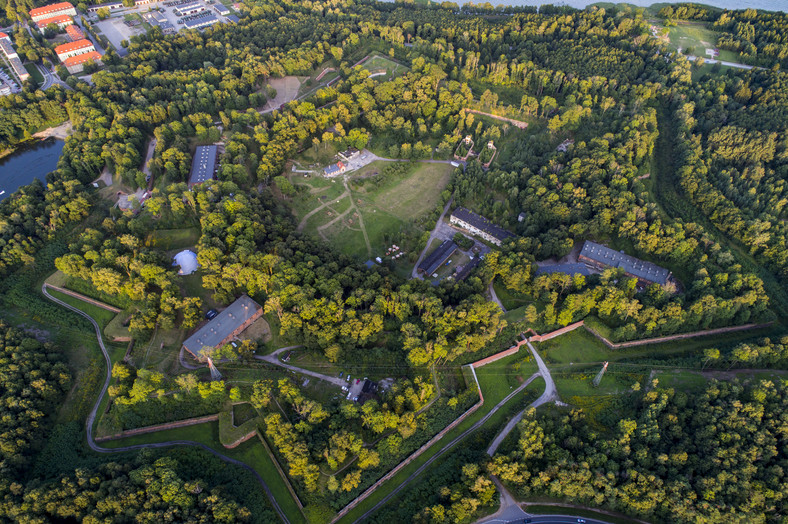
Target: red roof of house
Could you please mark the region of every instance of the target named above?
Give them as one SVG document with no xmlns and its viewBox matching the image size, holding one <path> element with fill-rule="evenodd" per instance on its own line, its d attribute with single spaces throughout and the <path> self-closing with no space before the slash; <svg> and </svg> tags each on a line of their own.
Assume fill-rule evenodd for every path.
<svg viewBox="0 0 788 524">
<path fill-rule="evenodd" d="M 0 38 L 9 38 L 9 37 L 6 33 L 2 32 L 0 32 Z"/>
<path fill-rule="evenodd" d="M 96 61 L 101 59 L 102 55 L 95 51 L 90 52 L 68 58 L 62 63 L 67 67 L 83 63 L 92 60 Z"/>
<path fill-rule="evenodd" d="M 69 22 L 73 23 L 71 16 L 67 15 L 58 15 L 53 17 L 40 20 L 40 21 L 36 22 L 38 28 L 44 28 L 50 24 L 58 25 L 65 22 Z"/>
<path fill-rule="evenodd" d="M 93 47 L 91 40 L 83 39 L 78 41 L 62 44 L 54 48 L 57 55 L 60 55 L 72 51 L 88 47 Z"/>
<path fill-rule="evenodd" d="M 79 27 L 75 25 L 70 25 L 66 27 L 66 33 L 76 41 L 85 38 L 83 31 Z"/>
<path fill-rule="evenodd" d="M 71 3 L 67 2 L 61 2 L 33 9 L 29 11 L 29 15 L 33 17 L 49 13 L 72 8 L 74 7 Z"/>
</svg>

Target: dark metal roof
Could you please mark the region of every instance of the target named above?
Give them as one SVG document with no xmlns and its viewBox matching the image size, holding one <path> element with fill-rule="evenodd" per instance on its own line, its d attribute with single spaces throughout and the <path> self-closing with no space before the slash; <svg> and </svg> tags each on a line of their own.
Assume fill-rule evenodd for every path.
<svg viewBox="0 0 788 524">
<path fill-rule="evenodd" d="M 434 273 L 457 249 L 459 247 L 451 240 L 446 240 L 434 251 L 430 255 L 426 257 L 418 267 L 418 270 L 430 275 Z"/>
<path fill-rule="evenodd" d="M 597 243 L 590 241 L 586 241 L 581 251 L 580 255 L 605 265 L 613 267 L 619 267 L 624 268 L 625 272 L 640 279 L 656 283 L 662 285 L 666 283 L 668 278 L 671 274 L 669 270 L 656 265 L 617 251 Z"/>
<path fill-rule="evenodd" d="M 198 358 L 202 356 L 203 348 L 207 346 L 213 348 L 234 332 L 240 326 L 254 315 L 262 307 L 248 296 L 243 295 L 184 341 L 183 346 Z"/>
<path fill-rule="evenodd" d="M 215 10 L 221 14 L 226 14 L 230 12 L 229 8 L 221 4 L 216 4 L 214 7 Z"/>
<path fill-rule="evenodd" d="M 581 263 L 565 263 L 563 264 L 556 264 L 538 267 L 534 275 L 538 276 L 544 274 L 556 273 L 557 272 L 571 275 L 582 274 L 580 275 L 588 276 L 592 274 L 586 265 Z"/>
<path fill-rule="evenodd" d="M 219 22 L 219 19 L 215 16 L 211 14 L 211 15 L 195 19 L 189 20 L 184 21 L 185 27 L 190 29 L 199 28 L 211 25 Z"/>
<path fill-rule="evenodd" d="M 194 185 L 203 183 L 213 178 L 216 168 L 216 162 L 218 150 L 217 145 L 197 146 L 192 162 L 192 166 L 189 179 L 189 185 Z"/>
<path fill-rule="evenodd" d="M 476 268 L 480 264 L 481 260 L 480 258 L 476 257 L 463 267 L 461 271 L 456 274 L 455 279 L 457 282 L 462 281 L 469 276 L 472 270 Z"/>
<path fill-rule="evenodd" d="M 226 18 L 230 21 L 234 23 L 238 23 L 239 22 L 239 18 L 236 15 L 231 14 L 226 16 Z"/>
<path fill-rule="evenodd" d="M 500 241 L 515 236 L 514 234 L 491 222 L 487 219 L 463 207 L 459 207 L 452 214 L 452 216 L 469 224 L 480 230 L 485 232 Z"/>
</svg>

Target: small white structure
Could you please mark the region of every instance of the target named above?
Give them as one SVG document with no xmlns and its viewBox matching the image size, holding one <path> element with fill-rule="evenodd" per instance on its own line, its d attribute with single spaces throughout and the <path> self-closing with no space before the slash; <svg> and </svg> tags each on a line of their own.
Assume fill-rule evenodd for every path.
<svg viewBox="0 0 788 524">
<path fill-rule="evenodd" d="M 192 250 L 185 250 L 175 255 L 173 265 L 181 266 L 180 267 L 179 275 L 188 275 L 194 273 L 200 266 L 197 260 L 197 256 Z"/>
</svg>

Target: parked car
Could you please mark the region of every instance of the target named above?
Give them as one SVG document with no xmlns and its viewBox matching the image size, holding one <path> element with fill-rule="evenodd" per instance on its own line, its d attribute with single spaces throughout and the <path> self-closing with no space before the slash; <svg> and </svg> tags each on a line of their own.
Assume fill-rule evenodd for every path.
<svg viewBox="0 0 788 524">
<path fill-rule="evenodd" d="M 342 378 L 344 374 L 344 372 L 342 371 L 340 371 L 339 376 L 339 378 Z"/>
<path fill-rule="evenodd" d="M 218 315 L 218 313 L 215 309 L 211 309 L 206 313 L 205 317 L 210 320 L 214 318 Z"/>
<path fill-rule="evenodd" d="M 239 346 L 239 344 L 235 341 L 231 341 L 230 343 L 233 348 L 237 349 Z"/>
</svg>

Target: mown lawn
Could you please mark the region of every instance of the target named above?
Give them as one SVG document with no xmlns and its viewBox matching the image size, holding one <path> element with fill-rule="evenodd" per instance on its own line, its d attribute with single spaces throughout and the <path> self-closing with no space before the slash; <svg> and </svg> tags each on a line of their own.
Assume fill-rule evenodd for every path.
<svg viewBox="0 0 788 524">
<path fill-rule="evenodd" d="M 54 297 L 85 312 L 96 320 L 102 330 L 117 315 L 112 312 L 58 291 L 49 288 L 49 293 Z"/>
<path fill-rule="evenodd" d="M 150 233 L 145 241 L 147 245 L 165 250 L 171 250 L 182 249 L 195 246 L 199 240 L 200 234 L 200 230 L 195 227 L 190 228 L 169 229 L 161 230 L 155 230 Z"/>
</svg>

